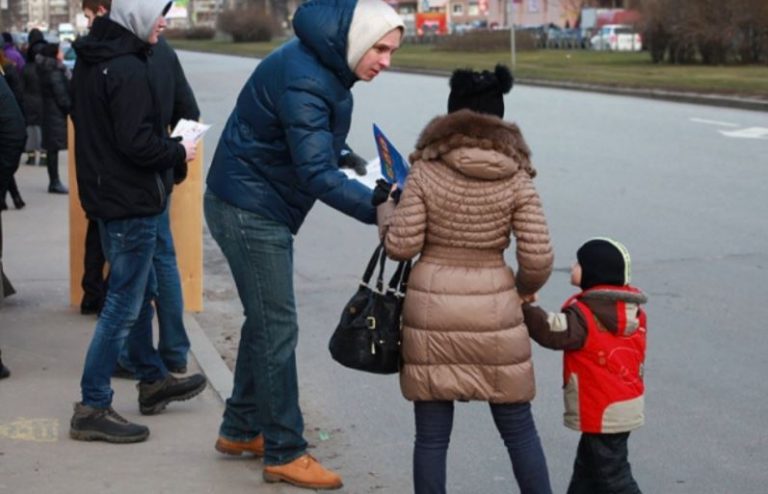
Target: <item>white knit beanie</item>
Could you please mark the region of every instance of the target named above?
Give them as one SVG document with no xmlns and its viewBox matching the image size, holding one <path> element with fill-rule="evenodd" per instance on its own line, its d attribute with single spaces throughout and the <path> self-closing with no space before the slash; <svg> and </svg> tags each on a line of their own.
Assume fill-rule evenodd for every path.
<svg viewBox="0 0 768 494">
<path fill-rule="evenodd" d="M 353 72 L 360 60 L 371 47 L 390 31 L 398 27 L 404 30 L 404 24 L 402 19 L 391 6 L 382 0 L 358 0 L 354 10 L 347 38 L 347 61 L 350 68 Z"/>
</svg>

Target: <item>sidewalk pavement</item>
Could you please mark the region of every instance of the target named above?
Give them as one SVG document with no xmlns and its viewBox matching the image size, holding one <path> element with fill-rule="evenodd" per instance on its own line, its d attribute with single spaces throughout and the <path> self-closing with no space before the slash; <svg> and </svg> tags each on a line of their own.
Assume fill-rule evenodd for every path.
<svg viewBox="0 0 768 494">
<path fill-rule="evenodd" d="M 26 207 L 2 212 L 4 242 L 3 265 L 17 292 L 0 307 L 0 344 L 3 360 L 12 372 L 11 377 L 0 381 L 0 494 L 136 493 L 159 494 L 229 493 L 254 492 L 272 494 L 309 492 L 283 484 L 265 484 L 261 477 L 262 461 L 248 457 L 224 457 L 213 449 L 223 409 L 222 395 L 228 396 L 232 379 L 231 373 L 193 318 L 187 314 L 185 320 L 192 344 L 194 358 L 190 358 L 190 372 L 205 372 L 211 384 L 202 394 L 186 402 L 173 403 L 160 415 L 146 417 L 139 414 L 135 382 L 126 380 L 113 380 L 115 410 L 128 420 L 147 425 L 151 432 L 147 442 L 124 445 L 73 441 L 68 435 L 73 404 L 81 398 L 79 384 L 84 358 L 96 321 L 95 316 L 81 316 L 78 308 L 69 305 L 68 212 L 67 196 L 47 194 L 47 176 L 45 168 L 22 165 L 16 176 Z M 62 154 L 61 172 L 66 173 L 66 158 Z"/>
</svg>

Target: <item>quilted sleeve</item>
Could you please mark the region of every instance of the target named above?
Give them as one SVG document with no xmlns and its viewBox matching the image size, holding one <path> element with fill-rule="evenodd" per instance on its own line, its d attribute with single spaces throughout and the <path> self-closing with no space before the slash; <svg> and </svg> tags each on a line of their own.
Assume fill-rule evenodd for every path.
<svg viewBox="0 0 768 494">
<path fill-rule="evenodd" d="M 512 231 L 516 241 L 516 255 L 518 266 L 516 281 L 518 292 L 523 295 L 532 294 L 538 291 L 546 282 L 551 274 L 554 256 L 547 224 L 539 196 L 529 175 L 520 173 L 520 179 L 513 182 L 515 202 L 512 217 Z"/>
<path fill-rule="evenodd" d="M 412 258 L 421 252 L 424 244 L 427 220 L 427 212 L 421 180 L 420 168 L 417 163 L 412 167 L 404 188 L 400 201 L 388 221 L 389 226 L 385 238 L 385 246 L 388 256 L 396 260 L 406 260 Z"/>
</svg>

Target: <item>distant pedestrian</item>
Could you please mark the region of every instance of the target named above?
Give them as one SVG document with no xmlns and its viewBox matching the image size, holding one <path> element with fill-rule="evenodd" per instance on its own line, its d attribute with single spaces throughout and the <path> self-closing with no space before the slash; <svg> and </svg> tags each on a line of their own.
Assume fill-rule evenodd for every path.
<svg viewBox="0 0 768 494">
<path fill-rule="evenodd" d="M 4 77 L 0 76 L 0 190 L 4 190 L 18 165 L 23 148 L 25 138 L 23 114 Z M 2 211 L 0 211 L 0 307 L 2 305 L 4 298 L 13 294 L 14 290 L 3 269 L 3 246 Z M 11 373 L 3 364 L 1 351 L 0 353 L 0 379 L 8 377 Z"/>
<path fill-rule="evenodd" d="M 2 33 L 3 50 L 7 58 L 11 60 L 19 69 L 20 71 L 24 69 L 25 61 L 23 55 L 19 52 L 18 48 L 15 43 L 11 34 L 7 32 Z"/>
<path fill-rule="evenodd" d="M 571 283 L 581 288 L 581 292 L 568 299 L 559 313 L 547 313 L 536 306 L 524 305 L 525 320 L 532 338 L 544 347 L 564 351 L 564 366 L 565 426 L 582 432 L 567 494 L 639 494 L 640 490 L 632 474 L 628 458 L 628 440 L 630 432 L 644 424 L 644 366 L 646 346 L 646 315 L 641 307 L 647 300 L 645 294 L 630 284 L 631 259 L 625 245 L 607 238 L 595 238 L 585 243 L 577 252 L 577 262 L 571 267 Z"/>
<path fill-rule="evenodd" d="M 42 48 L 48 43 L 39 29 L 35 28 L 29 31 L 25 66 L 22 71 L 24 95 L 24 102 L 23 109 L 26 121 L 27 131 L 27 138 L 25 150 L 27 154 L 26 164 L 46 166 L 48 162 L 43 150 L 42 139 L 43 101 L 36 61 L 37 56 L 40 55 Z"/>
<path fill-rule="evenodd" d="M 47 156 L 48 186 L 48 192 L 56 194 L 67 194 L 68 190 L 60 180 L 59 169 L 59 150 L 67 150 L 67 117 L 70 111 L 71 105 L 69 82 L 66 69 L 63 63 L 63 56 L 59 44 L 49 43 L 42 47 L 40 53 L 36 58 L 36 62 L 43 103 L 42 134 L 42 144 Z"/>
<path fill-rule="evenodd" d="M 23 85 L 20 72 L 15 64 L 5 56 L 4 52 L 0 50 L 0 77 L 3 77 L 14 95 L 17 103 L 23 112 Z M 13 175 L 11 175 L 4 188 L 0 188 L 0 210 L 7 210 L 6 198 L 6 194 L 10 193 L 15 208 L 20 209 L 24 207 L 25 203 L 22 198 L 15 179 Z M 14 174 L 18 168 L 18 161 L 13 172 Z"/>
<path fill-rule="evenodd" d="M 77 179 L 81 204 L 89 217 L 98 219 L 106 256 L 110 264 L 110 278 L 105 302 L 86 356 L 81 383 L 82 401 L 76 404 L 70 427 L 70 437 L 80 440 L 100 440 L 117 443 L 139 442 L 148 438 L 149 428 L 126 421 L 112 407 L 111 377 L 124 344 L 128 345 L 129 356 L 137 365 L 140 413 L 147 415 L 159 413 L 171 402 L 186 400 L 202 392 L 207 384 L 201 373 L 178 379 L 169 373 L 153 346 L 151 301 L 156 293 L 153 258 L 157 248 L 161 217 L 173 186 L 173 170 L 195 157 L 195 144 L 171 139 L 162 124 L 161 113 L 147 62 L 150 50 L 158 41 L 160 33 L 166 26 L 165 16 L 173 3 L 165 0 L 114 0 L 110 15 L 95 19 L 89 34 L 74 43 L 77 59 L 73 81 L 73 119 L 75 126 Z"/>
<path fill-rule="evenodd" d="M 446 490 L 446 460 L 453 423 L 455 401 L 487 401 L 496 426 L 507 449 L 517 483 L 522 494 L 551 494 L 546 461 L 531 410 L 535 389 L 530 340 L 523 319 L 521 297 L 536 293 L 549 278 L 554 260 L 546 219 L 532 178 L 537 174 L 530 161 L 530 151 L 517 125 L 504 121 L 504 96 L 512 87 L 512 75 L 505 66 L 497 66 L 494 71 L 456 70 L 451 77 L 447 115 L 434 118 L 421 133 L 410 159 L 413 163 L 398 204 L 386 221 L 384 238 L 387 256 L 400 261 L 419 256 L 412 269 L 403 308 L 400 385 L 404 398 L 414 402 L 416 435 L 413 456 L 413 481 L 415 494 L 444 494 Z M 516 272 L 505 263 L 504 252 L 511 244 L 510 234 L 515 237 Z M 378 206 L 383 209 L 395 207 L 391 199 Z"/>
<path fill-rule="evenodd" d="M 371 81 L 390 65 L 392 54 L 399 48 L 405 26 L 399 15 L 384 0 L 310 0 L 300 5 L 293 18 L 295 36 L 259 63 L 243 89 L 223 131 L 207 177 L 208 188 L 204 200 L 207 225 L 229 263 L 245 313 L 235 370 L 233 395 L 228 399 L 215 449 L 228 454 L 252 453 L 264 457 L 263 478 L 268 482 L 284 481 L 305 488 L 332 489 L 342 487 L 342 477 L 320 465 L 308 452 L 300 406 L 295 351 L 299 335 L 293 283 L 293 238 L 317 199 L 363 223 L 376 224 L 376 212 L 371 203 L 372 191 L 360 182 L 350 179 L 338 168 L 351 123 L 352 103 L 351 87 L 358 81 Z"/>
</svg>

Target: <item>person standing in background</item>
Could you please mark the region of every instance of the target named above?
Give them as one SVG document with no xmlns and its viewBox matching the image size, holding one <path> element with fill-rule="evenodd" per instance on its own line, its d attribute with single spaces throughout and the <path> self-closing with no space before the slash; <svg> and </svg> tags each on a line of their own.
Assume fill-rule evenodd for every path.
<svg viewBox="0 0 768 494">
<path fill-rule="evenodd" d="M 0 50 L 0 76 L 4 77 L 6 82 L 11 90 L 19 107 L 23 111 L 23 86 L 20 72 L 15 64 L 6 57 L 4 52 Z M 13 175 L 18 168 L 18 161 L 16 167 L 4 187 L 0 187 L 0 210 L 7 210 L 6 197 L 6 193 L 10 193 L 14 205 L 16 209 L 24 208 L 25 204 L 20 194 L 17 184 Z"/>
<path fill-rule="evenodd" d="M 23 148 L 25 138 L 24 119 L 20 108 L 4 77 L 0 77 L 0 190 L 4 190 L 18 165 Z M 4 298 L 11 295 L 15 292 L 3 269 L 3 248 L 2 211 L 0 211 L 0 306 L 2 305 Z M 0 379 L 6 378 L 11 374 L 2 361 L 2 355 L 0 351 Z"/>
<path fill-rule="evenodd" d="M 13 38 L 11 34 L 7 32 L 3 32 L 2 35 L 3 46 L 3 50 L 7 58 L 13 62 L 19 69 L 20 71 L 24 69 L 25 61 L 23 55 L 19 51 L 14 42 Z"/>
<path fill-rule="evenodd" d="M 25 66 L 22 71 L 24 95 L 24 102 L 23 109 L 26 121 L 27 131 L 27 138 L 25 150 L 27 154 L 26 165 L 32 165 L 38 164 L 42 166 L 47 165 L 47 159 L 42 148 L 42 136 L 43 102 L 36 60 L 42 49 L 47 43 L 42 33 L 39 29 L 34 28 L 29 32 Z"/>
<path fill-rule="evenodd" d="M 71 104 L 69 82 L 66 69 L 62 63 L 63 55 L 58 44 L 48 43 L 41 49 L 36 61 L 43 103 L 42 134 L 42 143 L 47 155 L 47 168 L 49 180 L 48 192 L 56 194 L 67 194 L 68 190 L 61 182 L 59 174 L 59 151 L 67 149 L 67 116 L 70 111 Z"/>
</svg>

